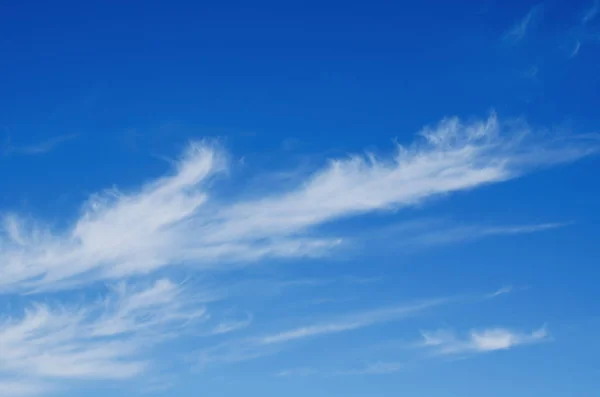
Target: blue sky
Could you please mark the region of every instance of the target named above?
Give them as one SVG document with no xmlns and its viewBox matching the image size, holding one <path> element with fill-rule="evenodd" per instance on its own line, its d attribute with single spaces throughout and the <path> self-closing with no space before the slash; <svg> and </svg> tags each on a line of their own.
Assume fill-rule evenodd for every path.
<svg viewBox="0 0 600 397">
<path fill-rule="evenodd" d="M 575 1 L 271 2 L 3 2 L 0 7 L 0 187 L 0 396 L 238 396 L 242 395 L 287 396 L 593 396 L 600 389 L 598 288 L 600 251 L 600 123 L 598 116 L 600 84 L 600 2 Z"/>
</svg>

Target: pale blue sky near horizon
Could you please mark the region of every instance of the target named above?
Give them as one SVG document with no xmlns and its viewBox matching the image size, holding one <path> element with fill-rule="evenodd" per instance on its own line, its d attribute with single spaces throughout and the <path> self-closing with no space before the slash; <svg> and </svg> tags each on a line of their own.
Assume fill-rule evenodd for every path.
<svg viewBox="0 0 600 397">
<path fill-rule="evenodd" d="M 600 178 L 600 74 L 600 3 L 595 0 L 523 2 L 429 0 L 421 2 L 296 1 L 216 2 L 151 1 L 55 2 L 0 2 L 0 325 L 0 396 L 241 396 L 515 396 L 596 396 L 600 386 L 599 344 Z"/>
</svg>

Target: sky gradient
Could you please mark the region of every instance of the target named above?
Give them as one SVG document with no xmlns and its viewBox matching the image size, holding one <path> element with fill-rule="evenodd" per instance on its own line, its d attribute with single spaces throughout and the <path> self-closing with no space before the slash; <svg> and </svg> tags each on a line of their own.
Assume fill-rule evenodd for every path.
<svg viewBox="0 0 600 397">
<path fill-rule="evenodd" d="M 600 73 L 600 3 L 596 1 L 515 2 L 429 1 L 418 2 L 213 2 L 0 2 L 0 201 L 0 396 L 272 396 L 463 396 L 467 397 L 596 396 L 600 386 L 599 344 L 600 178 Z"/>
</svg>

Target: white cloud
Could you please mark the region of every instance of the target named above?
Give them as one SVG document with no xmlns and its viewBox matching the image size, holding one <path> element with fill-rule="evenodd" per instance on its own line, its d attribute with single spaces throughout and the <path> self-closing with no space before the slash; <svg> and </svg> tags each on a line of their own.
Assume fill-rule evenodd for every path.
<svg viewBox="0 0 600 397">
<path fill-rule="evenodd" d="M 524 39 L 531 27 L 537 20 L 541 12 L 541 6 L 539 5 L 534 7 L 520 20 L 512 26 L 509 30 L 504 33 L 503 38 L 506 41 L 512 43 L 516 43 Z"/>
<path fill-rule="evenodd" d="M 596 0 L 594 0 L 594 1 L 590 8 L 585 11 L 581 21 L 583 25 L 587 24 L 596 18 L 600 10 L 600 1 Z"/>
<path fill-rule="evenodd" d="M 4 154 L 7 155 L 13 154 L 34 155 L 43 154 L 51 151 L 58 146 L 77 137 L 77 134 L 69 134 L 67 135 L 62 135 L 53 137 L 44 141 L 33 144 L 27 145 L 12 145 L 9 138 L 6 145 L 4 149 Z"/>
<path fill-rule="evenodd" d="M 249 326 L 252 321 L 252 315 L 247 315 L 246 319 L 240 320 L 225 321 L 218 324 L 210 331 L 210 334 L 215 335 L 219 335 L 233 332 Z"/>
<path fill-rule="evenodd" d="M 345 322 L 316 325 L 307 326 L 276 334 L 267 336 L 261 339 L 260 344 L 270 344 L 286 342 L 311 337 L 342 332 L 356 329 L 365 326 L 365 323 L 357 321 L 353 322 Z"/>
<path fill-rule="evenodd" d="M 347 376 L 370 375 L 383 375 L 396 373 L 404 369 L 405 365 L 399 362 L 388 362 L 380 361 L 378 362 L 371 363 L 362 368 L 332 371 L 317 370 L 313 368 L 298 368 L 283 370 L 276 373 L 276 377 L 303 377 L 316 375 L 335 376 Z"/>
<path fill-rule="evenodd" d="M 320 235 L 313 230 L 315 226 L 344 217 L 375 211 L 384 211 L 418 204 L 429 198 L 514 178 L 537 167 L 572 161 L 596 152 L 599 142 L 585 139 L 538 139 L 524 123 L 502 123 L 493 115 L 486 120 L 465 123 L 457 118 L 445 119 L 435 126 L 426 128 L 420 133 L 421 139 L 408 147 L 398 146 L 395 157 L 379 158 L 370 155 L 331 160 L 327 166 L 317 171 L 293 188 L 252 197 L 233 196 L 226 199 L 210 195 L 212 176 L 226 169 L 226 155 L 218 147 L 204 143 L 192 143 L 180 160 L 174 174 L 149 182 L 136 191 L 125 193 L 114 189 L 92 196 L 75 222 L 64 230 L 54 230 L 37 220 L 27 220 L 14 214 L 5 214 L 0 240 L 0 290 L 22 290 L 64 288 L 91 280 L 119 278 L 150 273 L 166 266 L 187 265 L 205 269 L 234 262 L 248 262 L 271 256 L 287 257 L 321 255 L 340 243 L 340 236 Z"/>
<path fill-rule="evenodd" d="M 196 369 L 203 369 L 211 365 L 242 362 L 256 359 L 277 353 L 282 350 L 282 346 L 273 344 L 269 345 L 261 344 L 256 339 L 248 338 L 237 340 L 231 340 L 214 345 L 208 347 L 195 352 L 190 356 L 190 360 L 196 361 Z"/>
<path fill-rule="evenodd" d="M 226 363 L 246 361 L 277 353 L 284 349 L 288 344 L 304 339 L 346 332 L 397 320 L 452 301 L 448 299 L 435 299 L 407 305 L 382 308 L 340 316 L 327 322 L 311 324 L 288 330 L 266 335 L 235 340 L 212 346 L 198 352 L 197 359 L 199 367 L 204 367 L 211 364 L 220 363 Z"/>
<path fill-rule="evenodd" d="M 293 257 L 323 255 L 339 244 L 343 236 L 317 231 L 317 226 L 346 217 L 378 211 L 390 211 L 423 203 L 428 199 L 514 178 L 540 167 L 577 160 L 598 151 L 598 140 L 538 137 L 523 123 L 501 123 L 494 114 L 487 119 L 464 122 L 455 117 L 442 120 L 439 124 L 422 130 L 415 144 L 397 147 L 393 157 L 353 156 L 334 160 L 287 189 L 268 187 L 259 194 L 220 196 L 213 190 L 214 176 L 227 170 L 227 156 L 218 145 L 192 142 L 172 174 L 152 180 L 133 191 L 108 190 L 90 197 L 75 220 L 65 228 L 55 229 L 41 220 L 3 213 L 0 228 L 0 292 L 21 294 L 65 290 L 103 280 L 116 283 L 101 301 L 84 300 L 78 305 L 51 304 L 38 299 L 20 314 L 12 311 L 0 321 L 0 395 L 36 394 L 38 385 L 55 385 L 59 380 L 90 379 L 130 379 L 154 368 L 149 351 L 165 339 L 178 336 L 190 321 L 206 321 L 205 330 L 194 328 L 194 334 L 221 335 L 249 326 L 252 316 L 229 318 L 216 315 L 217 323 L 210 322 L 201 300 L 180 285 L 163 278 L 143 287 L 139 280 L 157 279 L 156 273 L 169 267 L 186 266 L 200 271 L 272 257 Z M 402 318 L 448 301 L 438 300 L 406 306 L 392 307 L 348 315 L 272 334 L 211 346 L 200 354 L 200 363 L 240 361 L 276 352 L 291 342 L 358 329 Z M 490 235 L 526 233 L 559 226 L 549 224 L 477 230 L 477 234 Z M 372 372 L 390 370 L 384 365 L 366 368 Z"/>
<path fill-rule="evenodd" d="M 203 318 L 206 314 L 206 309 L 201 306 L 197 306 L 198 302 L 194 302 L 188 294 L 184 294 L 183 287 L 174 283 L 167 279 L 160 279 L 147 289 L 137 290 L 124 283 L 120 283 L 114 290 L 114 295 L 103 302 L 105 308 L 109 309 L 95 322 L 92 332 L 93 336 L 111 336 L 139 331 L 146 332 L 152 331 L 159 327 L 167 327 L 172 330 L 172 324 L 184 324 L 192 320 Z"/>
<path fill-rule="evenodd" d="M 595 20 L 600 10 L 600 1 L 594 0 L 590 7 L 585 10 L 584 11 L 578 25 L 573 28 L 570 33 L 572 36 L 569 41 L 567 51 L 569 51 L 568 56 L 570 58 L 575 58 L 580 52 L 583 45 L 589 42 L 597 42 L 597 35 L 589 25 Z"/>
<path fill-rule="evenodd" d="M 282 332 L 261 337 L 258 343 L 268 345 L 294 341 L 306 338 L 338 333 L 366 327 L 376 324 L 394 320 L 417 313 L 423 310 L 449 302 L 449 299 L 437 299 L 411 305 L 386 308 L 359 313 L 344 317 L 335 321 L 305 326 Z"/>
<path fill-rule="evenodd" d="M 275 376 L 280 377 L 303 377 L 313 375 L 317 373 L 318 372 L 314 369 L 310 368 L 296 368 L 292 369 L 289 369 L 280 371 L 275 374 Z"/>
<path fill-rule="evenodd" d="M 157 343 L 168 337 L 180 327 L 195 319 L 202 319 L 206 312 L 184 295 L 182 287 L 162 278 L 146 288 L 135 288 L 121 283 L 103 300 L 77 306 L 52 305 L 39 303 L 30 305 L 21 315 L 7 316 L 0 321 L 0 376 L 50 381 L 60 379 L 128 379 L 136 376 L 147 370 L 150 364 L 146 357 L 148 351 Z M 12 382 L 17 385 L 23 382 Z"/>
<path fill-rule="evenodd" d="M 577 40 L 571 52 L 569 57 L 572 58 L 573 58 L 578 55 L 579 52 L 581 48 L 581 41 Z"/>
<path fill-rule="evenodd" d="M 427 226 L 425 230 L 412 230 L 408 229 L 403 232 L 408 232 L 406 236 L 401 239 L 399 243 L 404 246 L 415 246 L 422 247 L 472 241 L 494 236 L 506 236 L 528 234 L 556 229 L 564 227 L 569 223 L 546 223 L 538 224 L 505 226 L 478 225 L 450 226 L 439 222 L 434 224 L 435 227 Z"/>
<path fill-rule="evenodd" d="M 537 77 L 539 72 L 539 68 L 537 65 L 533 65 L 522 73 L 522 77 L 526 79 L 535 80 L 533 81 L 537 80 Z"/>
<path fill-rule="evenodd" d="M 443 330 L 432 332 L 422 332 L 423 341 L 422 346 L 430 348 L 437 354 L 450 354 L 481 353 L 499 350 L 507 350 L 520 345 L 536 343 L 547 340 L 548 336 L 546 329 L 543 327 L 530 333 L 518 332 L 503 328 L 493 328 L 481 330 L 472 330 L 466 337 L 461 338 L 449 331 Z"/>
<path fill-rule="evenodd" d="M 376 362 L 367 365 L 366 367 L 360 369 L 341 371 L 339 371 L 335 374 L 342 375 L 383 375 L 395 373 L 401 371 L 406 367 L 403 363 L 395 362 Z"/>
<path fill-rule="evenodd" d="M 512 285 L 508 285 L 508 286 L 501 287 L 501 288 L 494 292 L 490 294 L 489 294 L 485 296 L 489 298 L 493 298 L 495 297 L 513 292 L 514 288 Z"/>
</svg>

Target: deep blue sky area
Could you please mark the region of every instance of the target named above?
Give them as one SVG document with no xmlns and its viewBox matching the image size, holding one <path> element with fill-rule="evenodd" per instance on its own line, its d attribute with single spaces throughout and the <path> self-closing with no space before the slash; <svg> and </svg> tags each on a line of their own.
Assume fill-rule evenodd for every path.
<svg viewBox="0 0 600 397">
<path fill-rule="evenodd" d="M 595 397 L 600 389 L 599 293 L 600 228 L 600 2 L 596 0 L 512 1 L 158 1 L 0 1 L 0 397 L 154 394 L 160 396 L 336 396 Z"/>
</svg>

